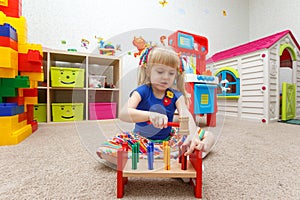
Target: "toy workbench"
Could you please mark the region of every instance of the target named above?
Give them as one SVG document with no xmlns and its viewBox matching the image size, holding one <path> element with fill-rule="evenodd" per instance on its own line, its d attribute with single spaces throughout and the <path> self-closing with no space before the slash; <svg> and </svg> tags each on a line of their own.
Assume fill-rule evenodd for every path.
<svg viewBox="0 0 300 200">
<path fill-rule="evenodd" d="M 142 160 L 143 159 L 139 160 L 138 166 L 136 169 L 132 169 L 132 166 L 130 162 L 128 162 L 128 151 L 125 147 L 118 150 L 117 177 L 117 198 L 122 198 L 124 194 L 124 187 L 130 177 L 155 178 L 190 178 L 190 182 L 194 189 L 194 194 L 196 198 L 202 198 L 202 152 L 197 150 L 194 151 L 189 157 L 188 162 L 186 162 L 186 169 L 182 171 L 182 163 L 174 161 L 170 163 L 170 167 L 167 171 L 164 167 L 164 160 L 156 160 L 153 164 L 153 169 L 151 170 L 148 169 L 148 162 L 146 159 Z"/>
</svg>

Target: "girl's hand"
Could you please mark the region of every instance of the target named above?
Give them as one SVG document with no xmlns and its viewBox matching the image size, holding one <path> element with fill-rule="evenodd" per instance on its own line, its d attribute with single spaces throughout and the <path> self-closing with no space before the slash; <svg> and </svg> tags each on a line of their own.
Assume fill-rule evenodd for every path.
<svg viewBox="0 0 300 200">
<path fill-rule="evenodd" d="M 168 118 L 167 116 L 159 113 L 154 112 L 150 112 L 149 117 L 150 122 L 152 123 L 154 127 L 162 129 L 163 128 L 167 128 Z"/>
<path fill-rule="evenodd" d="M 187 138 L 183 144 L 187 146 L 187 150 L 184 155 L 187 156 L 191 154 L 196 148 L 196 150 L 205 151 L 206 149 L 206 144 L 202 141 L 199 139 L 198 135 L 196 135 L 191 139 Z"/>
</svg>

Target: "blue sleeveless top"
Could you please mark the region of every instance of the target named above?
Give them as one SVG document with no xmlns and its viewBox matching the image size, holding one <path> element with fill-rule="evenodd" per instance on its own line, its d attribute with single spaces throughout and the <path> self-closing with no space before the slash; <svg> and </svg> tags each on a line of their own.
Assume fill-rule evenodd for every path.
<svg viewBox="0 0 300 200">
<path fill-rule="evenodd" d="M 178 99 L 182 94 L 182 93 L 174 89 L 169 88 L 166 92 L 165 97 L 161 99 L 155 97 L 151 86 L 147 85 L 142 85 L 137 88 L 133 91 L 137 91 L 141 97 L 141 101 L 136 108 L 139 110 L 150 111 L 159 113 L 167 115 L 169 123 L 173 121 L 174 113 L 176 109 L 176 104 L 175 104 Z M 135 124 L 134 132 L 136 132 L 145 137 L 152 140 L 164 140 L 169 136 L 171 131 L 171 127 L 164 128 L 162 129 L 156 128 L 152 125 L 145 122 L 140 122 Z"/>
</svg>

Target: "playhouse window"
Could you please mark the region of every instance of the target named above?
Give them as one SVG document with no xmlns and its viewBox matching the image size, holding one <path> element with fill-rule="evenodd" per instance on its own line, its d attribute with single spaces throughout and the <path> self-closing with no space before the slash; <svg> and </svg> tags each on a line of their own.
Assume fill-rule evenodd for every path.
<svg viewBox="0 0 300 200">
<path fill-rule="evenodd" d="M 220 71 L 215 75 L 219 78 L 219 86 L 217 90 L 218 97 L 225 97 L 238 98 L 240 94 L 240 83 L 239 79 L 235 74 L 237 73 L 234 73 L 230 70 L 225 69 Z"/>
<path fill-rule="evenodd" d="M 284 49 L 281 56 L 280 57 L 280 67 L 284 67 L 293 68 L 292 63 L 292 59 L 290 54 L 288 50 L 289 49 Z"/>
</svg>

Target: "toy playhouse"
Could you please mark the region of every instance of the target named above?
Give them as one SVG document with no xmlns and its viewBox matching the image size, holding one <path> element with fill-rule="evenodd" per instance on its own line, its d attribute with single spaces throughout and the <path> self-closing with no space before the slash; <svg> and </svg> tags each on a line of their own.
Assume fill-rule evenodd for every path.
<svg viewBox="0 0 300 200">
<path fill-rule="evenodd" d="M 218 101 L 218 111 L 222 114 L 242 119 L 256 120 L 265 123 L 281 120 L 288 120 L 300 117 L 300 47 L 298 43 L 290 30 L 286 30 L 230 49 L 215 53 L 207 62 L 207 67 L 219 78 Z"/>
</svg>

